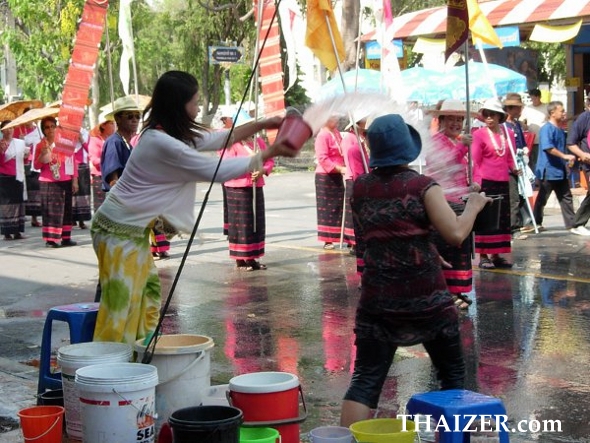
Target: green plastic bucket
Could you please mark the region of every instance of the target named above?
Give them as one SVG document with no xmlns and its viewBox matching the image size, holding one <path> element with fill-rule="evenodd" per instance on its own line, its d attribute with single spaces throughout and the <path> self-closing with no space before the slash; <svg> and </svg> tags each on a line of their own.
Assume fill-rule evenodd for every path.
<svg viewBox="0 0 590 443">
<path fill-rule="evenodd" d="M 279 439 L 279 433 L 276 429 L 270 428 L 240 427 L 240 443 L 276 443 Z"/>
</svg>

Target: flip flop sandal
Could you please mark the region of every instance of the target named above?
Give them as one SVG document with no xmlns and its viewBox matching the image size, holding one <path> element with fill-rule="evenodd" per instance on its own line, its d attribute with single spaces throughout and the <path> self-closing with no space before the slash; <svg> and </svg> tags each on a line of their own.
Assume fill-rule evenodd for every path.
<svg viewBox="0 0 590 443">
<path fill-rule="evenodd" d="M 489 258 L 481 258 L 478 267 L 481 269 L 495 269 L 496 266 L 494 264 Z"/>
<path fill-rule="evenodd" d="M 266 270 L 267 268 L 267 266 L 255 260 L 247 260 L 246 263 L 246 265 L 252 267 L 253 270 Z"/>
<path fill-rule="evenodd" d="M 496 268 L 505 269 L 511 269 L 513 266 L 513 264 L 509 262 L 504 258 L 503 257 L 499 257 L 492 260 L 493 263 Z"/>
<path fill-rule="evenodd" d="M 469 307 L 473 302 L 472 298 L 471 300 L 467 295 L 464 294 L 458 293 L 457 294 L 453 294 L 453 297 L 455 301 L 455 305 L 458 309 L 465 310 L 469 308 Z"/>
<path fill-rule="evenodd" d="M 236 266 L 237 270 L 245 272 L 249 272 L 254 271 L 254 268 L 245 260 L 236 260 Z"/>
<path fill-rule="evenodd" d="M 334 243 L 325 243 L 323 247 L 323 249 L 328 250 L 334 250 L 335 248 L 333 244 Z"/>
</svg>

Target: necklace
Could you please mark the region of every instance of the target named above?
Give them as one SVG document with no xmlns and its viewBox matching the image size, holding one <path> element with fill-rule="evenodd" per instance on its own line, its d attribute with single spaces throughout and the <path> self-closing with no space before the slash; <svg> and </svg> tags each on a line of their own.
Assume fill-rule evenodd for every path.
<svg viewBox="0 0 590 443">
<path fill-rule="evenodd" d="M 127 149 L 130 151 L 132 148 L 126 138 L 119 132 L 116 133 L 120 136 L 120 137 L 124 143 Z"/>
<path fill-rule="evenodd" d="M 496 153 L 499 157 L 503 157 L 505 155 L 506 147 L 506 140 L 501 131 L 499 134 L 501 143 L 500 147 L 498 146 L 494 132 L 488 127 L 487 129 L 493 146 Z"/>
</svg>

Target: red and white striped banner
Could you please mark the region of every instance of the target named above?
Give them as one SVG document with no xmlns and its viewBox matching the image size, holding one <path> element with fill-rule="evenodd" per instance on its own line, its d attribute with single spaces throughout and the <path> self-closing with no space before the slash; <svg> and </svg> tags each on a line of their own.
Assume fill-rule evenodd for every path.
<svg viewBox="0 0 590 443">
<path fill-rule="evenodd" d="M 283 72 L 281 60 L 280 38 L 278 20 L 278 16 L 271 22 L 275 13 L 276 7 L 273 0 L 263 2 L 262 21 L 261 27 L 258 29 L 259 37 L 259 41 L 264 45 L 259 62 L 259 79 L 264 102 L 264 115 L 266 118 L 274 116 L 280 116 L 284 115 L 285 105 L 284 99 L 283 76 Z M 276 135 L 276 131 L 266 131 L 270 143 L 274 142 Z M 270 32 L 265 43 L 264 41 L 270 25 Z"/>
<path fill-rule="evenodd" d="M 62 94 L 62 103 L 58 114 L 59 126 L 56 133 L 55 142 L 55 149 L 66 154 L 72 154 L 78 141 L 85 113 L 85 107 L 88 101 L 88 96 L 104 28 L 104 24 L 108 6 L 108 0 L 86 0 L 76 37 L 71 59 Z"/>
<path fill-rule="evenodd" d="M 494 27 L 541 22 L 554 25 L 572 23 L 586 16 L 590 21 L 590 0 L 494 0 L 479 2 L 480 9 Z M 447 5 L 413 12 L 396 17 L 393 24 L 395 38 L 401 39 L 426 35 L 442 34 L 446 33 L 447 17 Z M 375 39 L 375 31 L 363 35 L 363 41 Z"/>
</svg>

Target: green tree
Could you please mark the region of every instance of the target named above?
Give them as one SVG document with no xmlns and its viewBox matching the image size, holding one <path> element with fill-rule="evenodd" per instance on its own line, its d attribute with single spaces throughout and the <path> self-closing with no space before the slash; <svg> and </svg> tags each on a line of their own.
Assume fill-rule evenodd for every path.
<svg viewBox="0 0 590 443">
<path fill-rule="evenodd" d="M 7 0 L 4 6 L 10 8 L 15 19 L 15 29 L 5 29 L 1 37 L 2 43 L 7 45 L 15 58 L 17 65 L 17 75 L 18 83 L 25 97 L 36 98 L 46 101 L 52 101 L 57 99 L 62 89 L 69 62 L 76 30 L 76 24 L 81 14 L 84 0 L 72 0 L 68 1 L 52 0 L 45 1 L 37 0 Z"/>
<path fill-rule="evenodd" d="M 222 97 L 224 69 L 221 65 L 209 64 L 208 47 L 225 44 L 244 46 L 247 54 L 246 64 L 251 63 L 254 43 L 254 21 L 250 18 L 244 18 L 252 6 L 249 0 L 236 0 L 225 6 L 214 6 L 212 2 L 189 0 L 165 0 L 154 18 L 148 18 L 149 22 L 138 25 L 136 45 L 137 58 L 146 63 L 141 69 L 149 72 L 151 86 L 157 77 L 169 69 L 180 69 L 195 74 L 201 86 L 202 107 L 207 110 L 215 110 L 219 104 Z M 230 70 L 230 78 L 234 79 L 234 66 Z M 240 78 L 239 69 L 236 78 Z M 166 48 L 163 55 L 162 48 Z"/>
<path fill-rule="evenodd" d="M 559 81 L 564 79 L 566 75 L 566 66 L 565 51 L 563 45 L 560 43 L 546 43 L 527 41 L 529 42 L 523 42 L 522 47 L 535 50 L 538 54 L 538 67 L 539 75 L 538 80 L 541 82 L 546 82 L 551 86 L 554 82 Z"/>
</svg>

